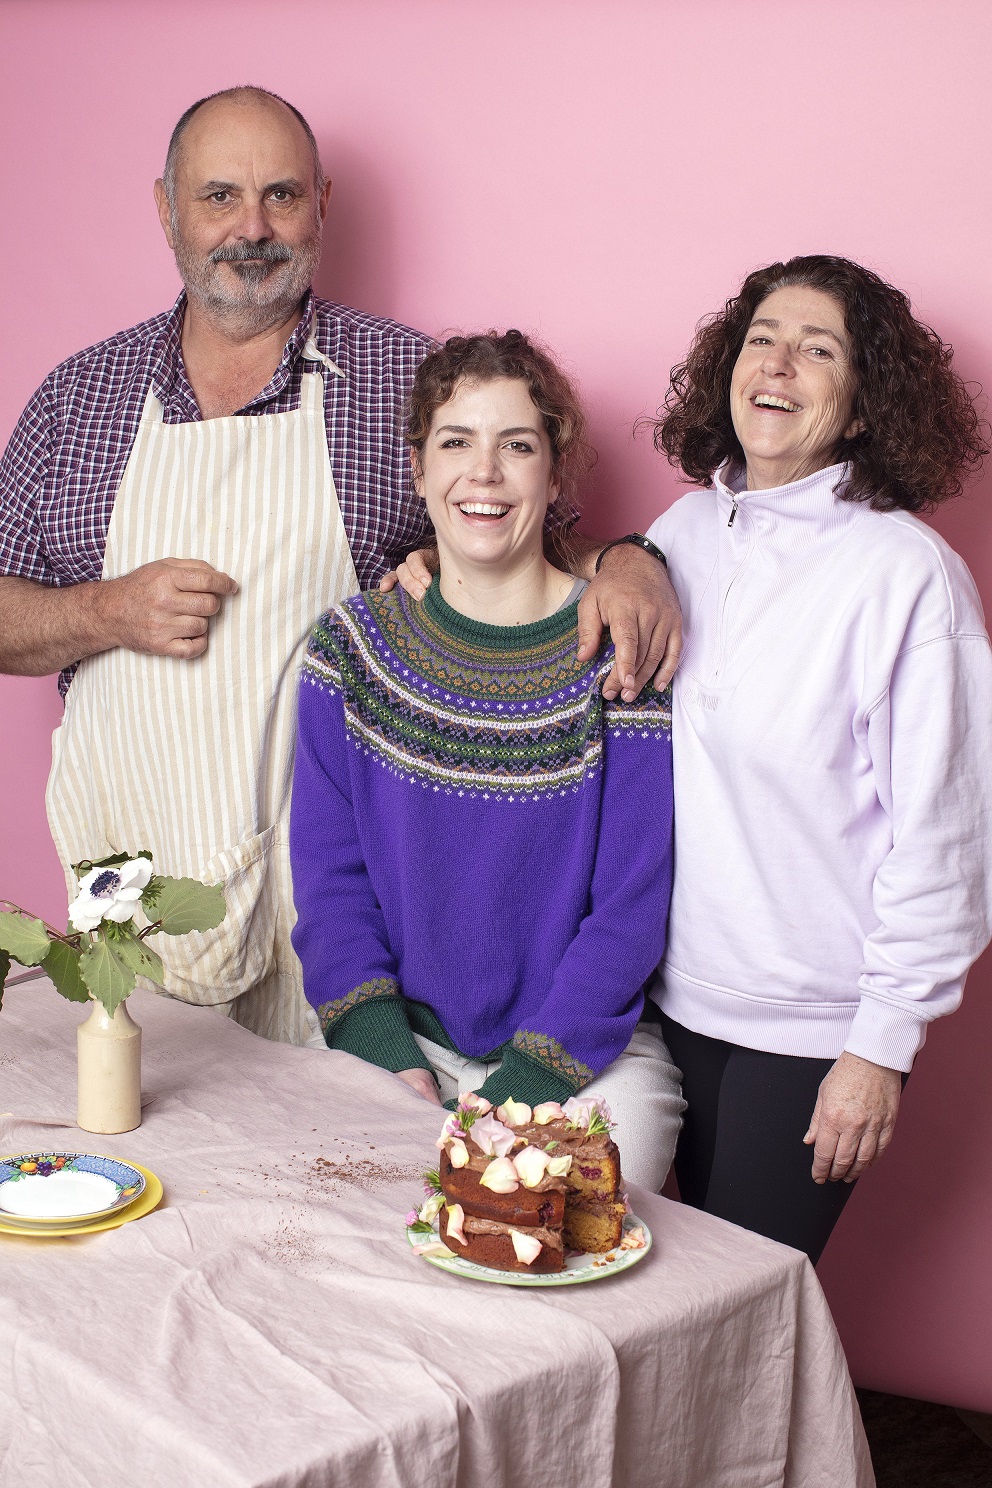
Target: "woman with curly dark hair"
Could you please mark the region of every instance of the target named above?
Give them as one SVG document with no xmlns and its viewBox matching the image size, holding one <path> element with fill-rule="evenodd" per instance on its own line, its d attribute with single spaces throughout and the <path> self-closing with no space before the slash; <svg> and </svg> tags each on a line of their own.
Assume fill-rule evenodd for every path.
<svg viewBox="0 0 992 1488">
<path fill-rule="evenodd" d="M 753 272 L 724 310 L 702 325 L 685 362 L 676 368 L 654 441 L 699 486 L 664 513 L 648 535 L 665 550 L 685 614 L 687 639 L 675 686 L 676 869 L 666 954 L 652 994 L 689 1103 L 675 1164 L 684 1201 L 819 1256 L 855 1180 L 891 1139 L 903 1084 L 932 1020 L 957 1008 L 968 969 L 990 938 L 992 661 L 978 594 L 962 559 L 914 515 L 956 495 L 986 453 L 982 424 L 939 336 L 913 317 L 907 298 L 870 271 L 842 258 L 810 255 Z"/>
</svg>

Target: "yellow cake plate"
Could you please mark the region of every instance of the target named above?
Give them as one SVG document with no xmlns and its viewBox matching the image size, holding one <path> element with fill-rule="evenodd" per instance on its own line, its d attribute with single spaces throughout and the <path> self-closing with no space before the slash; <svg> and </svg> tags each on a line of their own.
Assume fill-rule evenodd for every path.
<svg viewBox="0 0 992 1488">
<path fill-rule="evenodd" d="M 44 1240 L 49 1238 L 68 1237 L 116 1228 L 142 1217 L 153 1210 L 163 1198 L 163 1186 L 158 1177 L 149 1170 L 134 1162 L 128 1164 L 142 1174 L 146 1183 L 145 1192 L 128 1207 L 87 1224 L 60 1227 L 55 1221 L 52 1228 L 41 1229 L 35 1225 L 16 1226 L 5 1222 L 5 1217 L 0 1217 L 0 1233 L 21 1238 Z"/>
</svg>

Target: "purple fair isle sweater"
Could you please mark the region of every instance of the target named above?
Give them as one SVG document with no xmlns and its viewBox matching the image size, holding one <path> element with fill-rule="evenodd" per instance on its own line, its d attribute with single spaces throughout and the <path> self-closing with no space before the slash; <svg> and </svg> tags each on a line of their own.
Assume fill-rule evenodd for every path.
<svg viewBox="0 0 992 1488">
<path fill-rule="evenodd" d="M 671 697 L 648 686 L 633 704 L 604 701 L 600 688 L 614 657 L 607 642 L 592 662 L 578 663 L 575 605 L 535 624 L 503 628 L 473 622 L 444 603 L 436 580 L 422 603 L 399 591 L 358 595 L 323 617 L 312 633 L 302 678 L 291 828 L 292 864 L 298 922 L 292 938 L 303 965 L 306 995 L 317 1011 L 328 1043 L 391 1070 L 428 1066 L 413 1031 L 478 1060 L 503 1062 L 482 1088 L 490 1101 L 561 1099 L 576 1092 L 624 1051 L 642 1009 L 642 985 L 663 954 L 672 869 Z"/>
</svg>

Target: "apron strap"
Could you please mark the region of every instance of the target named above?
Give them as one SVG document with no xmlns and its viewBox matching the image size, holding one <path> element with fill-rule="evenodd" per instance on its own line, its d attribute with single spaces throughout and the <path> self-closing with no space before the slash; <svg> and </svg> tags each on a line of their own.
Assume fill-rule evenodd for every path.
<svg viewBox="0 0 992 1488">
<path fill-rule="evenodd" d="M 303 359 L 310 362 L 321 362 L 332 372 L 339 377 L 344 378 L 345 374 L 332 360 L 319 350 L 312 336 L 306 343 L 302 352 Z"/>
</svg>

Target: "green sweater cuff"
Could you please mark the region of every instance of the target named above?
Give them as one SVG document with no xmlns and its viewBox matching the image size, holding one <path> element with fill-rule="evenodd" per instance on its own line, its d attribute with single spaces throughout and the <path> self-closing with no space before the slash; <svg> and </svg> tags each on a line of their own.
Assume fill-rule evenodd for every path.
<svg viewBox="0 0 992 1488">
<path fill-rule="evenodd" d="M 533 1106 L 551 1100 L 563 1102 L 575 1094 L 574 1085 L 544 1065 L 511 1046 L 507 1050 L 499 1068 L 483 1082 L 477 1093 L 497 1106 L 511 1098 Z"/>
<path fill-rule="evenodd" d="M 403 998 L 399 996 L 382 996 L 365 1000 L 336 1022 L 325 1035 L 329 1047 L 346 1052 L 394 1073 L 411 1068 L 431 1069 L 430 1064 L 414 1039 L 407 1016 Z"/>
</svg>

